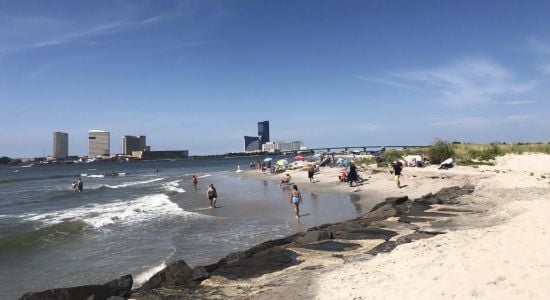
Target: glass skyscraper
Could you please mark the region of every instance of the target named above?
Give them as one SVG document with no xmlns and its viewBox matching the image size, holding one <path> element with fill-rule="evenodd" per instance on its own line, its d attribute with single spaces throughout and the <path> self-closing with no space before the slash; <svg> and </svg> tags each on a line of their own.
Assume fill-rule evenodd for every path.
<svg viewBox="0 0 550 300">
<path fill-rule="evenodd" d="M 262 122 L 258 122 L 258 136 L 260 140 L 260 146 L 268 142 L 270 142 L 269 125 L 269 121 L 264 121 Z"/>
</svg>

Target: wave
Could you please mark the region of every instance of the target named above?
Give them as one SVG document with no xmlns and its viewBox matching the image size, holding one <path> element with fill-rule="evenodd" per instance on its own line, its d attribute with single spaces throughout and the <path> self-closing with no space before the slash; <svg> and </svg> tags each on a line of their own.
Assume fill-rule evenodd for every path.
<svg viewBox="0 0 550 300">
<path fill-rule="evenodd" d="M 171 263 L 173 260 L 176 252 L 176 248 L 170 248 L 171 252 L 170 253 L 161 263 L 150 268 L 137 275 L 134 276 L 134 287 L 139 287 L 149 280 L 151 277 L 160 271 L 167 267 L 167 265 Z"/>
<path fill-rule="evenodd" d="M 28 247 L 41 242 L 52 242 L 60 238 L 84 231 L 87 225 L 84 221 L 78 220 L 73 221 L 69 221 L 51 225 L 42 228 L 34 231 L 22 233 L 16 235 L 5 237 L 0 239 L 0 251 L 5 250 L 16 250 L 21 248 Z"/>
<path fill-rule="evenodd" d="M 104 178 L 105 176 L 106 175 L 100 174 L 91 174 L 89 175 L 85 173 L 79 175 L 82 177 L 95 178 Z"/>
<path fill-rule="evenodd" d="M 185 211 L 176 204 L 170 201 L 168 196 L 163 194 L 146 195 L 130 201 L 124 201 L 102 204 L 93 204 L 69 209 L 39 214 L 29 214 L 23 219 L 29 221 L 38 221 L 50 225 L 61 223 L 68 220 L 71 221 L 80 220 L 92 227 L 97 229 L 112 224 L 132 224 L 146 221 L 163 216 L 205 217 L 198 213 Z"/>
<path fill-rule="evenodd" d="M 199 176 L 196 178 L 204 178 L 212 176 L 209 174 L 204 174 L 206 175 Z"/>
<path fill-rule="evenodd" d="M 174 181 L 163 184 L 163 187 L 168 191 L 174 193 L 184 193 L 186 192 L 183 188 L 179 188 L 179 182 L 182 180 L 178 180 Z"/>
<path fill-rule="evenodd" d="M 104 185 L 109 188 L 114 189 L 122 188 L 130 186 L 145 184 L 151 183 L 159 181 L 164 180 L 164 178 L 156 178 L 154 179 L 142 181 L 128 182 L 127 182 L 117 185 Z"/>
</svg>

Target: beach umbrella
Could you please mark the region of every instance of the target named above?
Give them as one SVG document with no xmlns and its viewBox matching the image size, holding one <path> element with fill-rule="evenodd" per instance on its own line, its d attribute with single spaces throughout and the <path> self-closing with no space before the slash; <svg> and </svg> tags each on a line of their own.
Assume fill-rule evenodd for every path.
<svg viewBox="0 0 550 300">
<path fill-rule="evenodd" d="M 297 155 L 293 158 L 296 160 L 301 160 L 305 158 L 301 155 Z"/>
<path fill-rule="evenodd" d="M 265 162 L 270 161 L 273 159 L 269 157 L 268 157 L 264 159 Z"/>
<path fill-rule="evenodd" d="M 284 166 L 288 165 L 289 162 L 285 159 L 282 159 L 277 161 L 277 165 Z"/>
</svg>

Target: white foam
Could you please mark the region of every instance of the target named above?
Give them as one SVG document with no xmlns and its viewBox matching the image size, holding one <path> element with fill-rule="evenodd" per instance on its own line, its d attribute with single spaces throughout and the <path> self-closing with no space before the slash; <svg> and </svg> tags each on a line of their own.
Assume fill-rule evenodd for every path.
<svg viewBox="0 0 550 300">
<path fill-rule="evenodd" d="M 146 270 L 139 274 L 134 276 L 134 285 L 135 287 L 139 287 L 142 285 L 154 275 L 165 268 L 166 268 L 167 264 L 166 262 L 171 260 L 176 252 L 176 248 L 171 248 L 171 253 L 168 255 L 166 259 L 161 262 L 161 263 Z"/>
<path fill-rule="evenodd" d="M 179 193 L 183 193 L 187 192 L 183 189 L 178 187 L 181 180 L 178 180 L 174 181 L 163 184 L 163 187 L 167 190 L 171 192 Z"/>
<path fill-rule="evenodd" d="M 105 185 L 106 187 L 114 189 L 122 188 L 130 186 L 145 184 L 156 182 L 165 179 L 163 178 L 156 178 L 154 179 L 142 181 L 128 182 L 127 182 L 117 185 Z"/>
<path fill-rule="evenodd" d="M 212 176 L 209 174 L 204 174 L 206 175 L 199 176 L 196 178 L 204 178 Z"/>
<path fill-rule="evenodd" d="M 104 175 L 89 175 L 86 177 L 93 178 L 103 178 L 106 176 Z"/>
<path fill-rule="evenodd" d="M 74 208 L 46 213 L 30 215 L 24 219 L 30 221 L 40 221 L 47 225 L 60 223 L 65 221 L 80 220 L 95 228 L 100 228 L 107 225 L 116 223 L 129 224 L 142 222 L 163 216 L 175 216 L 204 217 L 201 214 L 185 211 L 176 204 L 170 201 L 168 196 L 164 194 L 154 194 L 145 196 L 129 201 L 122 201 L 104 204 L 91 204 L 81 207 Z"/>
</svg>

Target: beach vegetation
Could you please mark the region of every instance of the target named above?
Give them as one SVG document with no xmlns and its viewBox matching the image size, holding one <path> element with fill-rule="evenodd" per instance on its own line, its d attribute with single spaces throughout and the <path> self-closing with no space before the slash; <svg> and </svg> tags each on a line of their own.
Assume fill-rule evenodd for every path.
<svg viewBox="0 0 550 300">
<path fill-rule="evenodd" d="M 453 157 L 454 153 L 454 151 L 451 143 L 439 139 L 434 142 L 434 144 L 427 150 L 427 155 L 431 163 L 439 164 L 440 163 L 449 158 Z"/>
<path fill-rule="evenodd" d="M 396 150 L 386 150 L 383 155 L 383 160 L 388 163 L 390 163 L 394 161 L 403 159 L 403 157 L 405 154 L 405 152 L 404 151 Z"/>
<path fill-rule="evenodd" d="M 4 156 L 0 157 L 0 164 L 6 164 L 10 163 L 12 159 L 8 157 Z"/>
<path fill-rule="evenodd" d="M 369 165 L 377 163 L 377 161 L 375 157 L 367 157 L 365 158 L 359 158 L 355 159 L 355 164 L 360 165 Z"/>
</svg>

